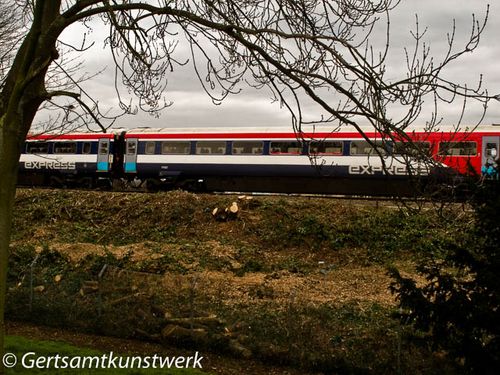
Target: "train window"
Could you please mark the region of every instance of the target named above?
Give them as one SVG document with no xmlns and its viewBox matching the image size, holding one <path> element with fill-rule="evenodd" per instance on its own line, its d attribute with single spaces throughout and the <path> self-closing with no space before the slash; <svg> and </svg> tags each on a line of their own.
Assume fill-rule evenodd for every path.
<svg viewBox="0 0 500 375">
<path fill-rule="evenodd" d="M 343 151 L 343 141 L 332 141 L 316 142 L 310 142 L 310 154 L 315 154 L 338 155 L 342 155 Z"/>
<path fill-rule="evenodd" d="M 439 154 L 449 156 L 473 156 L 477 154 L 477 146 L 476 142 L 441 142 L 439 145 Z"/>
<path fill-rule="evenodd" d="M 301 154 L 302 150 L 302 146 L 300 142 L 271 142 L 270 149 L 270 153 L 273 154 L 293 154 L 297 155 Z"/>
<path fill-rule="evenodd" d="M 263 142 L 247 141 L 235 141 L 232 145 L 232 154 L 253 155 L 261 155 L 263 152 Z"/>
<path fill-rule="evenodd" d="M 42 142 L 36 141 L 38 142 L 28 142 L 27 145 L 26 152 L 30 154 L 47 154 L 48 152 L 49 146 L 47 142 Z"/>
<path fill-rule="evenodd" d="M 155 149 L 156 143 L 153 141 L 149 141 L 145 143 L 145 154 L 146 154 L 150 155 L 155 154 Z"/>
<path fill-rule="evenodd" d="M 108 155 L 109 151 L 109 143 L 107 142 L 101 142 L 99 145 L 99 154 L 102 155 Z"/>
<path fill-rule="evenodd" d="M 385 156 L 386 151 L 382 142 L 380 141 L 372 141 L 370 144 L 368 141 L 360 140 L 358 141 L 351 141 L 350 148 L 350 155 L 378 155 L 378 153 Z M 372 144 L 374 144 L 377 149 L 375 150 Z"/>
<path fill-rule="evenodd" d="M 55 142 L 53 148 L 53 153 L 56 154 L 76 154 L 77 147 L 76 142 Z"/>
<path fill-rule="evenodd" d="M 165 141 L 161 143 L 161 153 L 164 154 L 189 154 L 190 152 L 190 142 L 179 142 Z"/>
<path fill-rule="evenodd" d="M 137 143 L 135 140 L 131 140 L 127 142 L 127 155 L 135 155 L 136 153 Z"/>
<path fill-rule="evenodd" d="M 89 142 L 84 142 L 82 148 L 82 154 L 90 154 L 91 152 L 91 143 Z"/>
<path fill-rule="evenodd" d="M 496 158 L 498 152 L 497 149 L 497 144 L 495 143 L 487 143 L 486 146 L 486 157 L 489 158 Z"/>
<path fill-rule="evenodd" d="M 220 141 L 200 141 L 196 143 L 196 154 L 225 154 L 226 148 L 226 142 Z"/>
<path fill-rule="evenodd" d="M 422 142 L 419 141 L 415 142 L 395 142 L 393 148 L 393 154 L 401 155 L 416 156 L 431 156 L 431 146 L 430 142 Z"/>
</svg>

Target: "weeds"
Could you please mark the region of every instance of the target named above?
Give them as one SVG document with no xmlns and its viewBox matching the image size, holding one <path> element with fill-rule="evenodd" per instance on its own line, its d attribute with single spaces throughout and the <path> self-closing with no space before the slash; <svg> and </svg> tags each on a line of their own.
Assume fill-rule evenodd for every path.
<svg viewBox="0 0 500 375">
<path fill-rule="evenodd" d="M 259 359 L 325 372 L 352 373 L 431 373 L 443 368 L 442 374 L 454 367 L 432 356 L 429 350 L 405 339 L 412 334 L 391 318 L 393 307 L 351 298 L 343 303 L 303 300 L 298 292 L 287 295 L 271 286 L 274 281 L 293 275 L 299 289 L 305 280 L 317 276 L 322 280 L 334 269 L 342 271 L 344 266 L 372 266 L 400 260 L 406 261 L 431 255 L 440 258 L 451 244 L 465 241 L 468 223 L 464 220 L 442 220 L 432 212 L 409 213 L 405 211 L 370 207 L 351 207 L 329 200 L 259 198 L 261 204 L 242 209 L 237 220 L 223 223 L 214 221 L 210 213 L 214 206 L 227 206 L 233 197 L 196 196 L 192 194 L 176 192 L 155 195 L 81 192 L 19 191 L 14 223 L 14 246 L 10 260 L 7 314 L 10 318 L 125 337 L 138 336 L 137 328 L 149 334 L 144 337 L 154 340 L 166 316 L 182 317 L 215 314 L 226 321 L 228 332 L 236 332 L 241 342 Z M 103 250 L 103 255 L 90 254 L 74 263 L 54 250 L 56 244 L 81 243 Z M 43 290 L 35 293 L 31 310 L 26 308 L 29 300 L 28 277 L 37 248 L 41 250 L 36 266 L 34 286 L 44 286 Z M 208 292 L 208 279 L 198 281 L 197 276 L 207 273 L 225 276 Z M 249 283 L 244 292 L 226 281 L 231 277 Z M 101 279 L 99 274 L 105 265 L 117 271 Z M 82 291 L 88 281 L 98 284 L 97 290 Z M 133 252 L 135 244 L 141 244 L 142 258 Z M 238 293 L 245 294 L 244 302 L 236 297 Z M 54 281 L 56 275 L 63 275 L 59 282 Z"/>
</svg>

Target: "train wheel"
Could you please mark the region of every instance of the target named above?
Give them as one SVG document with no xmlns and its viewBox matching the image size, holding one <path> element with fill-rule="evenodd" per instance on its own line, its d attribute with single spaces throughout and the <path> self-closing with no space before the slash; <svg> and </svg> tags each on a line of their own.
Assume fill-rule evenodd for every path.
<svg viewBox="0 0 500 375">
<path fill-rule="evenodd" d="M 154 179 L 147 179 L 145 182 L 145 187 L 147 192 L 158 192 L 160 189 L 160 182 Z"/>
<path fill-rule="evenodd" d="M 95 185 L 94 180 L 92 177 L 84 177 L 79 180 L 78 179 L 77 185 L 82 187 L 86 189 L 92 189 L 94 186 Z"/>
<path fill-rule="evenodd" d="M 182 183 L 181 186 L 182 189 L 187 191 L 194 192 L 201 192 L 206 191 L 206 186 L 204 180 L 200 179 L 196 180 L 187 180 Z"/>
<path fill-rule="evenodd" d="M 63 180 L 56 176 L 50 176 L 49 181 L 49 186 L 53 188 L 62 188 L 66 187 L 63 181 Z"/>
<path fill-rule="evenodd" d="M 115 191 L 125 191 L 128 185 L 127 180 L 114 178 L 112 181 L 112 190 Z"/>
</svg>

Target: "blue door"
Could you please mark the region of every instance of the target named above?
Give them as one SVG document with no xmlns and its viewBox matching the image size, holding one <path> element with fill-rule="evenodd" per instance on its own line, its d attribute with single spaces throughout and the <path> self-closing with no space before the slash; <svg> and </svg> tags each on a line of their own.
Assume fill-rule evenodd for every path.
<svg viewBox="0 0 500 375">
<path fill-rule="evenodd" d="M 137 139 L 127 139 L 126 144 L 126 151 L 124 159 L 124 169 L 126 173 L 136 173 L 137 171 Z"/>
<path fill-rule="evenodd" d="M 482 140 L 483 145 L 482 150 L 482 157 L 481 172 L 483 176 L 488 179 L 498 179 L 499 175 L 499 166 L 498 164 L 500 148 L 500 137 L 496 136 L 484 136 Z"/>
<path fill-rule="evenodd" d="M 101 139 L 100 138 L 98 147 L 97 164 L 97 171 L 100 172 L 108 172 L 110 168 L 109 152 L 110 146 L 110 140 L 108 139 Z"/>
</svg>

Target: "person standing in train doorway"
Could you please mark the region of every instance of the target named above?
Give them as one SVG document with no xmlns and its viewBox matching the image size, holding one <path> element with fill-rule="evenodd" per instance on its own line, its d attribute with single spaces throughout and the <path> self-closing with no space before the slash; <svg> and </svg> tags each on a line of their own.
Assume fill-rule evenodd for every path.
<svg viewBox="0 0 500 375">
<path fill-rule="evenodd" d="M 482 175 L 483 179 L 498 180 L 499 174 L 498 167 L 499 163 L 499 159 L 497 157 L 498 152 L 497 151 L 496 147 L 494 147 L 489 150 L 485 165 L 481 168 Z"/>
</svg>

